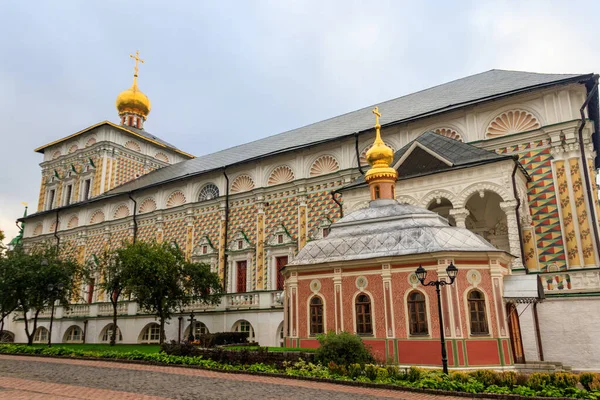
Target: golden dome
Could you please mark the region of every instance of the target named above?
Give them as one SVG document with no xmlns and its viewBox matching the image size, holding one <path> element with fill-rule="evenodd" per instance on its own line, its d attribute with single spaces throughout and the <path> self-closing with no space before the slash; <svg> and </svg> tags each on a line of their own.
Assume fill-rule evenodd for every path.
<svg viewBox="0 0 600 400">
<path fill-rule="evenodd" d="M 365 175 L 365 179 L 370 182 L 376 179 L 393 180 L 397 179 L 397 171 L 390 166 L 393 163 L 394 153 L 392 149 L 385 144 L 381 138 L 379 120 L 380 114 L 377 107 L 372 111 L 376 116 L 376 123 L 375 127 L 376 131 L 376 137 L 372 147 L 366 152 L 366 158 L 371 167 Z"/>
<path fill-rule="evenodd" d="M 144 93 L 140 91 L 137 85 L 137 79 L 135 78 L 132 86 L 118 95 L 116 101 L 116 107 L 120 116 L 124 113 L 130 113 L 140 115 L 145 119 L 151 110 L 151 104 L 149 98 Z"/>
</svg>

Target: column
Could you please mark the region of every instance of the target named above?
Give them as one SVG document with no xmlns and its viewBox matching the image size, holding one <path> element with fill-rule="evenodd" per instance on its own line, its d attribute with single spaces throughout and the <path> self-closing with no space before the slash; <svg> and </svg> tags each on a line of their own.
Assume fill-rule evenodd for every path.
<svg viewBox="0 0 600 400">
<path fill-rule="evenodd" d="M 296 339 L 299 335 L 298 328 L 298 281 L 297 272 L 291 272 L 287 282 L 286 289 L 289 289 L 289 297 L 290 305 L 289 310 L 290 327 L 291 331 L 289 336 Z"/>
<path fill-rule="evenodd" d="M 189 209 L 186 213 L 185 221 L 186 225 L 186 247 L 185 252 L 186 258 L 189 262 L 191 259 L 193 249 L 194 237 L 194 227 L 193 210 Z"/>
<path fill-rule="evenodd" d="M 158 243 L 162 243 L 164 238 L 164 224 L 162 216 L 157 216 L 157 221 L 155 225 L 156 229 L 156 240 Z"/>
<path fill-rule="evenodd" d="M 583 265 L 587 267 L 596 267 L 596 258 L 594 252 L 593 235 L 589 219 L 588 204 L 585 193 L 585 185 L 584 187 L 581 171 L 579 157 L 572 154 L 568 161 L 569 165 L 570 173 L 567 179 L 570 179 L 575 205 L 581 248 L 583 259 Z"/>
<path fill-rule="evenodd" d="M 100 194 L 101 192 L 102 175 L 104 160 L 104 158 L 99 158 L 94 162 L 95 166 L 95 169 L 93 181 L 92 197 L 94 197 Z"/>
<path fill-rule="evenodd" d="M 226 220 L 225 203 L 220 204 L 220 212 L 219 210 L 220 218 L 219 237 L 218 260 L 218 272 L 219 276 L 223 282 L 224 286 L 227 287 L 228 282 L 224 282 L 226 264 L 225 266 L 225 253 L 227 245 L 226 241 L 227 237 L 226 226 L 225 225 Z"/>
<path fill-rule="evenodd" d="M 456 225 L 456 227 L 462 228 L 466 228 L 466 218 L 470 215 L 470 211 L 468 209 L 464 208 L 456 208 L 449 210 L 449 215 L 453 217 L 455 221 Z"/>
<path fill-rule="evenodd" d="M 501 210 L 506 214 L 509 246 L 510 252 L 515 258 L 512 263 L 512 269 L 523 269 L 523 263 L 521 259 L 521 248 L 516 213 L 517 200 L 511 200 L 509 201 L 501 202 L 500 205 Z"/>
<path fill-rule="evenodd" d="M 391 267 L 390 264 L 382 264 L 382 276 L 384 299 L 385 324 L 386 328 L 386 337 L 391 338 L 395 337 L 395 325 L 393 309 L 392 302 L 392 293 L 391 289 L 392 283 Z"/>
<path fill-rule="evenodd" d="M 307 195 L 299 195 L 298 198 L 298 250 L 301 250 L 305 245 L 307 241 Z"/>
<path fill-rule="evenodd" d="M 334 271 L 333 284 L 334 282 L 334 295 L 335 329 L 336 333 L 342 332 L 344 329 L 343 322 L 343 318 L 342 287 L 342 275 L 341 268 L 335 268 Z"/>
<path fill-rule="evenodd" d="M 47 175 L 46 177 L 46 172 L 45 170 L 42 172 L 42 176 L 40 188 L 37 211 L 39 212 L 44 210 L 44 206 L 46 194 L 45 191 L 46 187 L 46 183 Z"/>
<path fill-rule="evenodd" d="M 559 199 L 561 212 L 561 223 L 565 240 L 567 260 L 567 266 L 571 268 L 581 266 L 581 260 L 579 252 L 578 237 L 575 226 L 575 221 L 573 215 L 573 211 L 566 168 L 564 160 L 556 160 L 554 164 L 559 195 Z"/>
<path fill-rule="evenodd" d="M 265 229 L 265 212 L 264 208 L 265 204 L 262 198 L 258 198 L 256 204 L 257 209 L 256 230 L 256 289 L 259 290 L 265 289 L 265 262 L 264 251 Z"/>
</svg>

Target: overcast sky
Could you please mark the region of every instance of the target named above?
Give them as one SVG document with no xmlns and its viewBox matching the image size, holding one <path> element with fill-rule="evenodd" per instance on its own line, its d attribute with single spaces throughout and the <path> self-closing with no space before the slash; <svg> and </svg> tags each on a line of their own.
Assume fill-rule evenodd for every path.
<svg viewBox="0 0 600 400">
<path fill-rule="evenodd" d="M 150 97 L 153 107 L 145 126 L 148 131 L 194 155 L 201 155 L 301 126 L 465 76 L 495 68 L 538 72 L 577 73 L 600 72 L 598 1 L 476 1 L 472 2 L 422 1 L 325 1 L 124 1 L 0 1 L 0 226 L 11 239 L 17 231 L 13 221 L 24 212 L 20 202 L 29 202 L 32 213 L 37 206 L 42 156 L 32 149 L 104 120 L 119 121 L 114 102 L 118 93 L 131 85 L 133 62 L 128 55 L 138 50 L 146 63 L 140 66 L 139 87 Z"/>
</svg>

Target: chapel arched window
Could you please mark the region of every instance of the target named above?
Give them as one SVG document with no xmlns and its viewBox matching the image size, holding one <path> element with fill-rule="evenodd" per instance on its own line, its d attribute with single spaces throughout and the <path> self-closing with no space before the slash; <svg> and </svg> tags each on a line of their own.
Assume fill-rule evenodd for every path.
<svg viewBox="0 0 600 400">
<path fill-rule="evenodd" d="M 355 304 L 356 314 L 356 326 L 357 334 L 362 335 L 373 335 L 372 323 L 372 319 L 371 300 L 369 296 L 365 294 L 361 294 L 357 296 Z"/>
<path fill-rule="evenodd" d="M 310 335 L 313 336 L 319 334 L 324 333 L 323 308 L 323 302 L 321 298 L 315 295 L 310 301 Z"/>
<path fill-rule="evenodd" d="M 427 335 L 428 333 L 427 313 L 425 296 L 420 291 L 412 291 L 408 297 L 408 305 L 410 324 L 409 331 L 411 335 Z"/>
<path fill-rule="evenodd" d="M 485 295 L 479 290 L 471 290 L 467 296 L 469 309 L 471 334 L 474 335 L 485 335 L 489 334 L 489 329 L 486 314 Z"/>
</svg>

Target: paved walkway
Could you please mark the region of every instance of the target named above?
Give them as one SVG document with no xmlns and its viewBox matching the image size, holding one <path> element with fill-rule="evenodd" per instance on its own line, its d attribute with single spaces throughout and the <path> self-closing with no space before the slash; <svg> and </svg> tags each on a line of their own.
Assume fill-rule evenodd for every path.
<svg viewBox="0 0 600 400">
<path fill-rule="evenodd" d="M 238 400 L 251 399 L 326 400 L 391 399 L 422 400 L 435 399 L 456 400 L 464 398 L 431 395 L 397 391 L 352 387 L 326 383 L 303 381 L 252 375 L 236 374 L 172 367 L 165 367 L 97 361 L 59 359 L 0 355 L 0 399 L 41 399 L 45 400 L 70 399 L 138 399 L 142 400 L 167 399 L 233 399 Z"/>
</svg>

